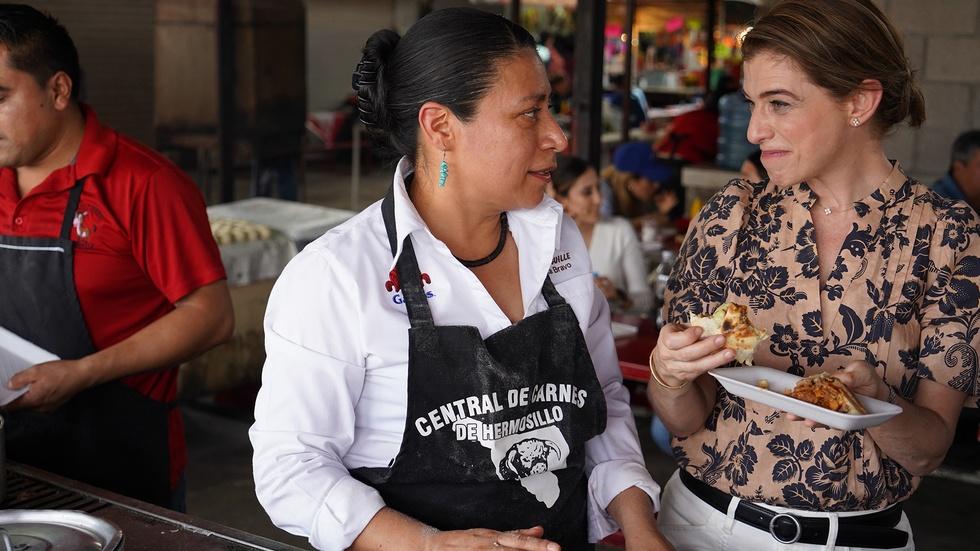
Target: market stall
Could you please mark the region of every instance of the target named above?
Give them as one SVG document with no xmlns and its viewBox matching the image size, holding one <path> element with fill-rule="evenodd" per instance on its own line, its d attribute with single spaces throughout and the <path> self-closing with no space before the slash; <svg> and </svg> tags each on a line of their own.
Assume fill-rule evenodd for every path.
<svg viewBox="0 0 980 551">
<path fill-rule="evenodd" d="M 212 227 L 227 274 L 235 315 L 235 331 L 231 340 L 182 365 L 179 382 L 179 395 L 185 399 L 260 382 L 262 364 L 265 357 L 262 324 L 267 301 L 276 279 L 292 257 L 310 242 L 355 214 L 351 211 L 269 198 L 253 198 L 208 207 Z"/>
</svg>

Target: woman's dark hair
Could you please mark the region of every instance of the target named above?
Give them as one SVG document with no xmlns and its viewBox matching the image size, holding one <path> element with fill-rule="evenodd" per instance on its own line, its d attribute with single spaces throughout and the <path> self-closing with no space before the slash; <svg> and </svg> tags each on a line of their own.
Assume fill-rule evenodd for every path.
<svg viewBox="0 0 980 551">
<path fill-rule="evenodd" d="M 905 54 L 901 37 L 889 20 L 871 0 L 786 0 L 777 4 L 754 25 L 744 38 L 742 48 L 744 59 L 748 60 L 765 51 L 787 56 L 797 64 L 813 83 L 827 90 L 838 99 L 844 99 L 859 88 L 865 79 L 875 79 L 881 83 L 883 96 L 872 120 L 881 134 L 908 118 L 910 126 L 919 127 L 925 119 L 924 99 L 914 80 L 913 73 Z"/>
<path fill-rule="evenodd" d="M 586 173 L 591 166 L 584 160 L 578 157 L 570 156 L 560 156 L 557 161 L 557 167 L 552 173 L 552 183 L 555 194 L 566 198 L 574 184 L 582 175 Z"/>
<path fill-rule="evenodd" d="M 0 44 L 8 50 L 9 62 L 13 68 L 31 75 L 42 88 L 46 86 L 49 79 L 60 71 L 65 72 L 72 82 L 71 98 L 77 99 L 81 88 L 79 59 L 76 48 L 66 29 L 53 17 L 24 4 L 0 4 Z"/>
<path fill-rule="evenodd" d="M 510 57 L 525 49 L 535 53 L 535 40 L 524 28 L 500 16 L 470 8 L 451 8 L 433 12 L 416 22 L 402 38 L 392 30 L 379 30 L 366 41 L 362 57 L 353 74 L 352 84 L 361 121 L 373 132 L 387 136 L 391 147 L 399 155 L 407 155 L 414 164 L 417 149 L 418 113 L 424 102 L 433 101 L 448 107 L 460 120 L 469 121 L 475 115 L 479 101 L 486 95 L 494 83 L 500 61 Z"/>
</svg>

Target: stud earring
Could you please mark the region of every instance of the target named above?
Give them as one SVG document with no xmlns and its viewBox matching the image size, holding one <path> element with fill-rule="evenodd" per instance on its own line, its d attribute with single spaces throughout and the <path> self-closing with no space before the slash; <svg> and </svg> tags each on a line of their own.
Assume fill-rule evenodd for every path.
<svg viewBox="0 0 980 551">
<path fill-rule="evenodd" d="M 448 165 L 445 159 L 446 152 L 444 150 L 443 154 L 443 158 L 440 164 L 440 171 L 439 180 L 438 184 L 440 188 L 444 188 L 448 177 Z"/>
<path fill-rule="evenodd" d="M 852 127 L 856 127 L 860 126 L 861 122 L 861 120 L 857 117 L 853 117 L 850 121 L 850 123 Z"/>
</svg>

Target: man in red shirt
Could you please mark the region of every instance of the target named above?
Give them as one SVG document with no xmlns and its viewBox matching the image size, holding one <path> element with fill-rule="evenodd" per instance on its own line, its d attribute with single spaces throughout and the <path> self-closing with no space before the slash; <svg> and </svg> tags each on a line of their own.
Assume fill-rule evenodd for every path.
<svg viewBox="0 0 980 551">
<path fill-rule="evenodd" d="M 8 453 L 11 458 L 124 494 L 168 507 L 180 508 L 186 455 L 181 417 L 175 406 L 177 364 L 229 338 L 233 327 L 232 309 L 221 260 L 210 231 L 203 199 L 193 182 L 160 155 L 100 124 L 92 108 L 78 102 L 79 63 L 76 50 L 66 30 L 55 19 L 26 6 L 4 4 L 0 6 L 0 326 L 58 355 L 62 360 L 36 365 L 14 376 L 7 386 L 30 390 L 5 408 Z"/>
</svg>

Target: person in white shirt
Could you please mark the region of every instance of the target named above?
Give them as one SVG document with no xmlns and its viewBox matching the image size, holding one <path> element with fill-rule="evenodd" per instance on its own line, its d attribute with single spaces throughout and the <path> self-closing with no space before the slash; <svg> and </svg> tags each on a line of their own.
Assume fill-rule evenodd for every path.
<svg viewBox="0 0 980 551">
<path fill-rule="evenodd" d="M 402 38 L 392 31 L 377 31 L 367 42 L 352 80 L 362 121 L 401 155 L 388 196 L 306 247 L 287 267 L 271 295 L 265 322 L 267 360 L 250 435 L 257 497 L 274 522 L 286 531 L 307 536 L 317 549 L 514 549 L 540 551 L 591 549 L 590 543 L 621 528 L 630 549 L 672 550 L 655 526 L 660 491 L 645 468 L 613 344 L 606 301 L 595 291 L 587 249 L 574 225 L 544 193 L 558 153 L 568 142 L 548 110 L 549 82 L 527 31 L 504 18 L 468 8 L 438 10 L 420 20 Z"/>
<path fill-rule="evenodd" d="M 597 286 L 614 309 L 643 314 L 648 313 L 652 305 L 653 293 L 647 282 L 647 266 L 635 232 L 628 220 L 620 217 L 601 218 L 600 213 L 601 196 L 598 173 L 581 158 L 567 156 L 559 158 L 558 166 L 552 175 L 552 191 L 564 210 L 576 223 L 588 248 Z"/>
</svg>

